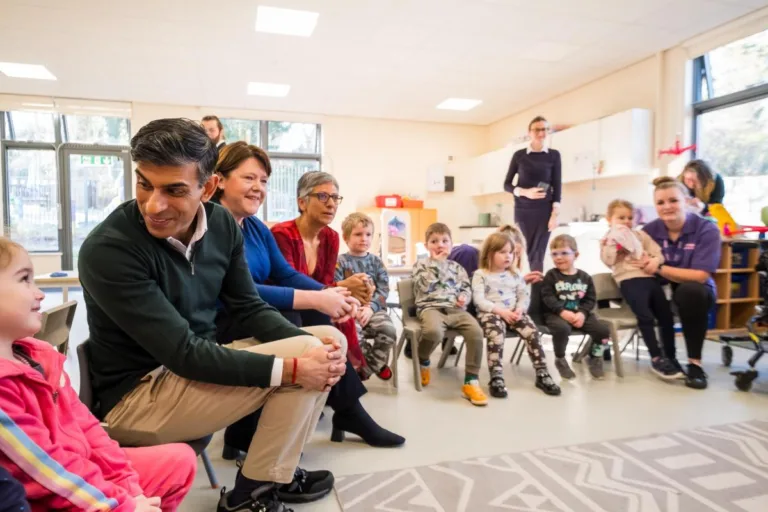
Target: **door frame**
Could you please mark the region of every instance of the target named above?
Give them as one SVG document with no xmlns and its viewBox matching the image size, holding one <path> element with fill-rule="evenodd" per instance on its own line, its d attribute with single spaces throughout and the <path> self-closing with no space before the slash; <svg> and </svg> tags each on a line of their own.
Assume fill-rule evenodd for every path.
<svg viewBox="0 0 768 512">
<path fill-rule="evenodd" d="M 123 162 L 125 201 L 131 200 L 133 191 L 132 182 L 130 148 L 122 146 L 115 146 L 107 147 L 100 145 L 65 143 L 60 146 L 58 154 L 60 207 L 59 222 L 60 247 L 62 254 L 62 269 L 72 269 L 74 261 L 73 250 L 71 176 L 71 170 L 69 164 L 69 156 L 76 155 L 111 156 L 121 158 Z"/>
</svg>

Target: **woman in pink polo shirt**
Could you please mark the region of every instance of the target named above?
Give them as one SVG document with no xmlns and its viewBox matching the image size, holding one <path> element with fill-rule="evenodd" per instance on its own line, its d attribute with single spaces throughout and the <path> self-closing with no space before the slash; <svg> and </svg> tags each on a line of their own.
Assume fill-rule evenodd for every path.
<svg viewBox="0 0 768 512">
<path fill-rule="evenodd" d="M 701 366 L 701 355 L 708 325 L 708 314 L 716 302 L 716 289 L 712 276 L 719 266 L 721 251 L 720 232 L 714 224 L 694 213 L 687 213 L 685 206 L 688 193 L 682 183 L 670 177 L 662 177 L 654 180 L 654 201 L 659 218 L 646 225 L 643 230 L 662 248 L 664 263 L 659 265 L 654 258 L 643 263 L 645 272 L 657 276 L 672 287 L 672 303 L 678 314 L 685 339 L 689 363 L 686 372 L 686 386 L 696 389 L 706 389 L 707 377 Z M 664 355 L 679 367 L 674 353 Z"/>
</svg>

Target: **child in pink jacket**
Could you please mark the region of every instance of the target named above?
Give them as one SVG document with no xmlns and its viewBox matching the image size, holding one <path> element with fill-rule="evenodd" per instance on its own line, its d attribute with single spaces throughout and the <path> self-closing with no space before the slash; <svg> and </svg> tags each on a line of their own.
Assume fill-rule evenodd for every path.
<svg viewBox="0 0 768 512">
<path fill-rule="evenodd" d="M 0 466 L 23 484 L 32 511 L 71 510 L 137 512 L 174 511 L 192 486 L 196 470 L 196 456 L 189 446 L 181 444 L 142 448 L 122 448 L 109 437 L 98 421 L 80 401 L 63 370 L 65 358 L 45 342 L 29 338 L 41 328 L 40 304 L 45 295 L 35 286 L 31 259 L 20 245 L 0 237 L 0 389 Z"/>
</svg>

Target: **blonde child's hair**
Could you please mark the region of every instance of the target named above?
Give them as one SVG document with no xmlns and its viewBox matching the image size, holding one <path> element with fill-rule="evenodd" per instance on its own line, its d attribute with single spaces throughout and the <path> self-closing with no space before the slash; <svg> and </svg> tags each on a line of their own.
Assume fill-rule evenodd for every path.
<svg viewBox="0 0 768 512">
<path fill-rule="evenodd" d="M 425 242 L 428 242 L 430 237 L 435 234 L 446 234 L 452 239 L 451 231 L 447 225 L 443 223 L 437 222 L 428 226 L 426 230 L 425 237 Z"/>
<path fill-rule="evenodd" d="M 25 251 L 25 249 L 19 244 L 3 236 L 0 236 L 0 270 L 6 269 L 10 264 L 14 256 L 20 251 Z"/>
<path fill-rule="evenodd" d="M 566 234 L 562 234 L 555 237 L 550 243 L 550 249 L 555 249 L 563 247 L 569 248 L 575 252 L 579 252 L 578 251 L 577 243 L 574 237 Z"/>
<path fill-rule="evenodd" d="M 620 208 L 625 208 L 631 211 L 630 212 L 634 211 L 634 205 L 630 202 L 626 200 L 620 199 L 615 199 L 609 203 L 607 209 L 607 213 L 606 217 L 609 221 L 616 210 Z"/>
<path fill-rule="evenodd" d="M 374 225 L 372 219 L 366 214 L 358 212 L 354 212 L 347 216 L 342 223 L 342 232 L 344 240 L 347 240 L 351 235 L 353 230 L 361 224 L 365 227 L 371 227 L 373 233 Z"/>
<path fill-rule="evenodd" d="M 492 261 L 496 253 L 502 250 L 505 246 L 509 245 L 512 252 L 514 253 L 515 243 L 511 235 L 505 232 L 497 232 L 489 235 L 484 242 L 480 253 L 479 266 L 480 269 L 491 270 L 492 266 Z"/>
<path fill-rule="evenodd" d="M 514 244 L 513 249 L 515 252 L 515 256 L 513 264 L 513 270 L 519 271 L 528 265 L 527 258 L 527 245 L 526 240 L 520 228 L 514 224 L 507 224 L 498 228 L 498 232 L 507 234 L 512 237 Z M 519 258 L 517 254 L 519 251 Z"/>
</svg>

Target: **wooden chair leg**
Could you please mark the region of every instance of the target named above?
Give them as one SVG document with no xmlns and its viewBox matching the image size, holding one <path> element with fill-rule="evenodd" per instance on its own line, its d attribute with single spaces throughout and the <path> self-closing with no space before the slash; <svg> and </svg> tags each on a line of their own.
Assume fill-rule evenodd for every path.
<svg viewBox="0 0 768 512">
<path fill-rule="evenodd" d="M 635 330 L 634 336 L 633 337 L 635 341 L 636 361 L 639 361 L 639 351 L 640 341 L 639 330 Z"/>
<path fill-rule="evenodd" d="M 206 472 L 212 489 L 218 489 L 219 485 L 215 471 L 205 449 L 200 454 L 200 458 L 201 458 Z"/>
</svg>

